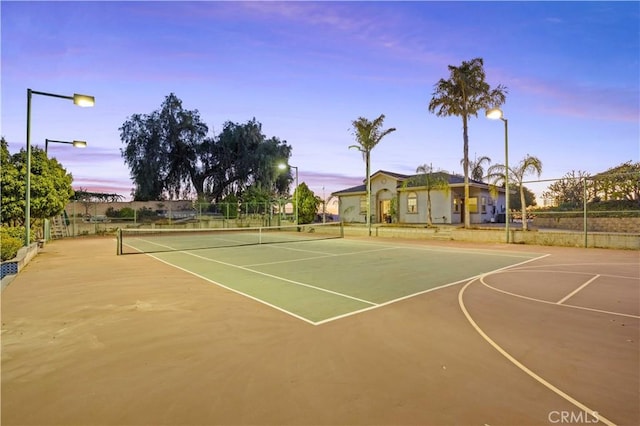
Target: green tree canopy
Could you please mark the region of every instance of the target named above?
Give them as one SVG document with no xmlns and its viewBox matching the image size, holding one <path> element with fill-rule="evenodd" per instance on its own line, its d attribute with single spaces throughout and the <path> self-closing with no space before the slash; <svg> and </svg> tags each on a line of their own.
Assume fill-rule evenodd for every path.
<svg viewBox="0 0 640 426">
<path fill-rule="evenodd" d="M 274 137 L 267 139 L 263 133 L 261 124 L 253 119 L 244 124 L 226 122 L 219 136 L 207 136 L 208 128 L 201 119 L 198 110 L 184 110 L 181 100 L 172 93 L 167 96 L 159 109 L 149 114 L 135 114 L 124 123 L 120 130 L 120 137 L 125 146 L 121 151 L 135 184 L 134 200 L 160 200 L 187 196 L 195 193 L 199 200 L 213 200 L 218 201 L 231 194 L 239 195 L 248 187 L 256 183 L 271 192 L 286 192 L 292 179 L 276 172 L 276 164 L 282 161 L 286 162 L 291 155 L 291 147 Z"/>
<path fill-rule="evenodd" d="M 469 199 L 469 162 L 468 151 L 469 147 L 468 128 L 469 117 L 476 116 L 480 110 L 501 106 L 506 101 L 507 87 L 500 85 L 492 89 L 486 81 L 482 58 L 476 58 L 469 61 L 463 61 L 459 67 L 448 65 L 450 74 L 449 79 L 440 79 L 436 84 L 428 107 L 429 111 L 439 117 L 458 116 L 462 118 L 463 126 L 463 158 L 465 205 Z M 465 206 L 464 224 L 466 228 L 470 226 L 469 207 Z"/>
<path fill-rule="evenodd" d="M 603 201 L 618 200 L 637 201 L 640 205 L 640 162 L 633 163 L 629 161 L 617 166 L 609 169 L 604 172 L 598 174 L 593 177 L 593 187 L 594 195 Z"/>
<path fill-rule="evenodd" d="M 60 214 L 74 193 L 72 186 L 72 177 L 55 158 L 48 158 L 44 150 L 35 146 L 31 146 L 31 206 L 30 211 L 32 219 L 46 219 Z M 2 182 L 2 204 L 1 209 L 2 223 L 12 226 L 23 225 L 25 209 L 26 151 L 22 148 L 19 153 L 13 155 L 9 154 L 7 142 L 2 138 L 1 144 Z"/>
<path fill-rule="evenodd" d="M 318 208 L 322 201 L 320 198 L 313 193 L 303 181 L 294 192 L 293 201 L 294 199 L 294 209 L 296 200 L 299 204 L 298 209 L 298 223 L 303 224 L 312 223 L 316 219 L 318 212 Z"/>
</svg>

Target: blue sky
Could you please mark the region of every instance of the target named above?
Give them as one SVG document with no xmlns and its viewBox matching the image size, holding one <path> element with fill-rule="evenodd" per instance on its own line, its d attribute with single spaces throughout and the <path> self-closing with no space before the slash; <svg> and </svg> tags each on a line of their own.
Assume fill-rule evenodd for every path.
<svg viewBox="0 0 640 426">
<path fill-rule="evenodd" d="M 478 57 L 483 58 L 489 85 L 507 85 L 509 93 L 503 109 L 509 124 L 509 161 L 513 165 L 530 153 L 543 161 L 543 179 L 558 178 L 573 170 L 595 174 L 628 161 L 640 161 L 639 89 L 640 61 L 640 2 L 62 2 L 0 2 L 1 21 L 1 134 L 8 140 L 12 154 L 26 145 L 26 89 L 69 95 L 74 93 L 91 94 L 97 99 L 95 108 L 77 108 L 71 102 L 42 96 L 32 97 L 31 143 L 43 147 L 45 138 L 61 140 L 87 140 L 89 147 L 80 151 L 67 145 L 49 144 L 49 150 L 74 177 L 74 188 L 123 194 L 128 200 L 132 186 L 129 172 L 120 154 L 119 128 L 132 114 L 156 111 L 169 93 L 176 93 L 186 109 L 197 109 L 212 133 L 219 133 L 225 121 L 244 122 L 255 117 L 262 125 L 266 137 L 277 136 L 294 147 L 290 163 L 299 169 L 299 178 L 319 196 L 362 183 L 366 169 L 360 153 L 347 147 L 355 143 L 350 123 L 361 115 L 370 119 L 386 114 L 385 127 L 397 128 L 372 151 L 372 168 L 410 174 L 422 163 L 454 173 L 462 173 L 462 123 L 459 117 L 439 118 L 427 110 L 436 81 L 449 77 L 447 66 Z M 469 157 L 487 155 L 496 163 L 504 163 L 504 128 L 502 122 L 488 120 L 481 114 L 469 122 Z"/>
</svg>

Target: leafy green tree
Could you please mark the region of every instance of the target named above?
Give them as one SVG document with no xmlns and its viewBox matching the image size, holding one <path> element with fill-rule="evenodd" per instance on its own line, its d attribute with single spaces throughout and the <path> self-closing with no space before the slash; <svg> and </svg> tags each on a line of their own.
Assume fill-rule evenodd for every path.
<svg viewBox="0 0 640 426">
<path fill-rule="evenodd" d="M 566 209 L 582 208 L 584 201 L 584 194 L 585 190 L 584 181 L 586 178 L 587 182 L 591 182 L 590 175 L 584 171 L 577 171 L 573 170 L 567 173 L 564 177 L 550 184 L 545 192 L 543 192 L 543 198 L 553 200 L 553 205 Z M 594 194 L 590 184 L 587 188 L 587 199 L 592 198 Z"/>
<path fill-rule="evenodd" d="M 205 164 L 209 171 L 205 186 L 206 192 L 212 199 L 217 201 L 230 194 L 240 195 L 249 186 L 258 183 L 268 192 L 278 196 L 286 193 L 292 180 L 290 174 L 278 173 L 277 164 L 287 162 L 291 154 L 291 147 L 286 142 L 274 137 L 267 139 L 262 132 L 262 125 L 254 119 L 244 124 L 226 122 L 221 133 L 210 145 L 211 152 Z"/>
<path fill-rule="evenodd" d="M 411 181 L 412 186 L 424 186 L 427 192 L 427 208 L 428 212 L 427 221 L 428 226 L 432 226 L 432 214 L 431 191 L 443 191 L 448 194 L 449 188 L 449 182 L 446 174 L 439 172 L 434 172 L 432 166 L 424 164 L 417 167 L 416 172 L 419 175 Z"/>
<path fill-rule="evenodd" d="M 630 161 L 609 169 L 604 172 L 598 174 L 593 177 L 594 192 L 597 197 L 603 201 L 614 200 L 624 200 L 635 201 L 640 204 L 640 162 L 634 163 Z"/>
<path fill-rule="evenodd" d="M 269 191 L 262 188 L 260 184 L 250 185 L 243 193 L 241 197 L 242 203 L 241 207 L 242 211 L 254 214 L 264 214 L 268 213 L 270 204 L 271 194 Z"/>
<path fill-rule="evenodd" d="M 501 106 L 506 101 L 507 87 L 500 85 L 493 89 L 485 81 L 485 74 L 482 58 L 476 58 L 469 61 L 463 61 L 459 67 L 449 65 L 450 76 L 448 80 L 440 79 L 436 84 L 428 107 L 429 111 L 439 117 L 458 116 L 462 118 L 463 128 L 463 154 L 465 212 L 464 223 L 465 228 L 470 226 L 470 218 L 468 205 L 469 197 L 469 163 L 468 150 L 469 146 L 468 127 L 468 122 L 471 116 L 477 117 L 478 111 Z"/>
<path fill-rule="evenodd" d="M 135 184 L 134 199 L 139 201 L 183 197 L 195 193 L 200 202 L 213 200 L 218 201 L 230 194 L 240 195 L 246 188 L 256 183 L 275 193 L 286 192 L 291 180 L 275 171 L 275 166 L 278 162 L 287 161 L 291 153 L 291 147 L 274 137 L 267 139 L 263 133 L 261 124 L 253 119 L 244 124 L 226 122 L 220 135 L 207 137 L 208 127 L 203 123 L 197 110 L 185 110 L 181 100 L 172 93 L 165 98 L 160 109 L 148 114 L 136 114 L 127 120 L 120 129 L 120 137 L 125 146 L 121 151 Z"/>
<path fill-rule="evenodd" d="M 33 146 L 31 150 L 31 205 L 30 212 L 34 229 L 40 226 L 42 220 L 61 214 L 73 194 L 72 183 L 72 177 L 55 158 L 48 158 L 43 149 Z M 26 161 L 26 151 L 22 148 L 19 153 L 10 156 L 7 143 L 3 139 L 2 146 L 2 204 L 1 209 L 2 223 L 11 226 L 24 225 Z"/>
<path fill-rule="evenodd" d="M 534 156 L 528 155 L 514 167 L 509 167 L 509 181 L 514 182 L 518 186 L 520 195 L 520 203 L 522 215 L 522 230 L 528 231 L 528 226 L 526 210 L 527 205 L 525 197 L 524 177 L 530 174 L 535 174 L 539 177 L 542 171 L 542 164 L 541 160 Z M 494 185 L 500 185 L 504 186 L 507 171 L 504 164 L 497 164 L 490 167 L 487 175 Z"/>
<path fill-rule="evenodd" d="M 121 151 L 135 184 L 134 199 L 138 201 L 161 200 L 167 196 L 179 196 L 188 192 L 200 183 L 199 152 L 205 140 L 209 128 L 201 121 L 198 110 L 185 110 L 182 106 L 182 101 L 172 93 L 165 98 L 160 109 L 148 114 L 135 114 L 119 128 L 121 140 L 126 146 Z M 202 191 L 202 187 L 195 187 L 196 191 Z"/>
<path fill-rule="evenodd" d="M 529 207 L 533 207 L 537 205 L 537 202 L 534 193 L 526 187 L 522 187 L 519 185 L 513 185 L 513 187 L 510 183 L 510 189 L 518 193 L 521 193 L 521 190 L 524 194 L 525 204 L 525 208 Z M 520 197 L 515 197 L 512 199 L 510 199 L 510 208 L 514 210 L 522 210 L 522 205 Z"/>
<path fill-rule="evenodd" d="M 366 164 L 366 180 L 367 204 L 366 219 L 369 235 L 371 235 L 371 188 L 370 165 L 370 156 L 373 149 L 385 136 L 397 130 L 394 128 L 390 128 L 383 131 L 382 126 L 386 115 L 382 114 L 372 121 L 360 116 L 357 120 L 352 121 L 352 126 L 357 145 L 352 145 L 348 147 L 361 151 L 364 160 Z"/>
<path fill-rule="evenodd" d="M 8 145 L 4 137 L 0 139 L 0 173 L 2 185 L 2 201 L 0 204 L 0 210 L 2 218 L 2 225 L 17 226 L 24 223 L 25 195 L 25 179 L 24 170 L 19 169 L 20 164 L 16 164 L 15 159 L 9 154 Z"/>
<path fill-rule="evenodd" d="M 321 199 L 313 193 L 303 181 L 294 192 L 293 201 L 294 199 L 294 210 L 296 201 L 299 203 L 298 210 L 298 224 L 304 224 L 314 222 L 317 216 L 318 208 L 321 203 Z"/>
</svg>

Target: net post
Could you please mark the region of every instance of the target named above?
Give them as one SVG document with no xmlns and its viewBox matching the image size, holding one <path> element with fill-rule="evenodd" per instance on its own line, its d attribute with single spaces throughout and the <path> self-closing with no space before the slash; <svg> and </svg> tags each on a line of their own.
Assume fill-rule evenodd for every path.
<svg viewBox="0 0 640 426">
<path fill-rule="evenodd" d="M 262 244 L 262 227 L 259 227 L 258 229 L 258 233 L 259 237 L 258 240 L 258 244 Z"/>
<path fill-rule="evenodd" d="M 121 255 L 122 253 L 122 235 L 121 228 L 117 228 L 116 234 L 117 238 L 117 255 Z"/>
<path fill-rule="evenodd" d="M 344 221 L 341 220 L 339 223 L 340 223 L 339 228 L 340 226 L 340 238 L 344 238 Z"/>
</svg>

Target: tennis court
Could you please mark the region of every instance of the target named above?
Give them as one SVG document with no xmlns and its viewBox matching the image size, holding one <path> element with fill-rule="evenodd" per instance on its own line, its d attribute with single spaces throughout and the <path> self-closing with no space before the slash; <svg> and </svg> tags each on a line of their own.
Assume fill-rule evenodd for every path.
<svg viewBox="0 0 640 426">
<path fill-rule="evenodd" d="M 316 325 L 375 308 L 440 288 L 466 281 L 476 276 L 532 260 L 545 255 L 533 253 L 514 253 L 476 249 L 465 250 L 429 247 L 389 242 L 384 243 L 359 240 L 343 239 L 341 224 L 317 225 L 294 227 L 220 229 L 208 230 L 135 230 L 121 236 L 119 251 L 123 253 L 146 253 L 155 258 L 213 283 L 242 294 L 303 320 Z"/>
<path fill-rule="evenodd" d="M 127 253 L 147 251 L 143 254 L 115 256 L 113 237 L 66 239 L 48 244 L 2 293 L 2 425 L 407 425 L 448 426 L 469 425 L 640 424 L 640 259 L 637 251 L 362 238 L 341 238 L 317 230 L 269 238 L 256 245 L 255 236 L 224 234 L 225 246 L 209 241 L 193 250 L 191 237 L 133 233 L 120 241 Z"/>
</svg>

